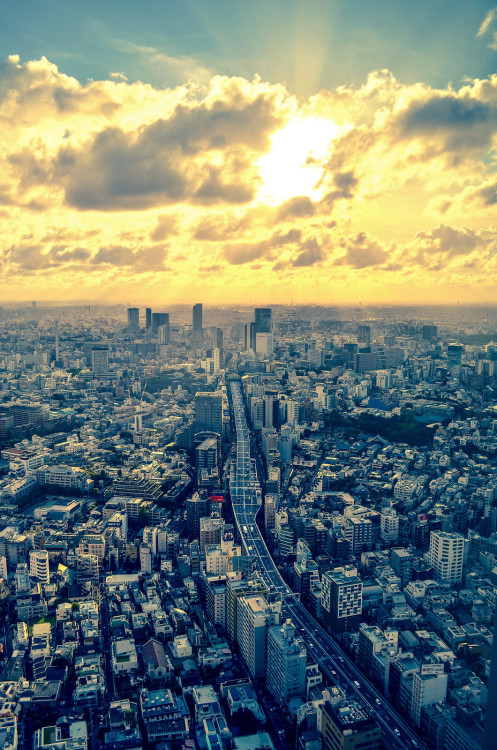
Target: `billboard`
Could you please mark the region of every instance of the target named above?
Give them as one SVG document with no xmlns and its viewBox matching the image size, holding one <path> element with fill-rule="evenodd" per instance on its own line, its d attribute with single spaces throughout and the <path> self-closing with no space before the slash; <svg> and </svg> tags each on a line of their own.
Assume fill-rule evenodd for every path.
<svg viewBox="0 0 497 750">
<path fill-rule="evenodd" d="M 219 493 L 211 495 L 211 502 L 215 502 L 222 503 L 224 500 L 224 496 L 222 493 Z"/>
<path fill-rule="evenodd" d="M 444 669 L 444 664 L 428 664 L 421 664 L 421 675 L 432 675 L 443 674 L 445 670 Z"/>
</svg>

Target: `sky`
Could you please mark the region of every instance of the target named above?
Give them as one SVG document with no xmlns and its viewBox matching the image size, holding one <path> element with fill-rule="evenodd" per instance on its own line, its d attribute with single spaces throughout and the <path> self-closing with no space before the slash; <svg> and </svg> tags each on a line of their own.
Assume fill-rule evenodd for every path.
<svg viewBox="0 0 497 750">
<path fill-rule="evenodd" d="M 412 5 L 394 0 L 141 0 L 84 0 L 6 0 L 0 4 L 0 302 L 35 301 L 121 302 L 160 307 L 182 302 L 261 304 L 278 303 L 363 304 L 495 304 L 497 287 L 497 6 L 478 0 L 420 0 Z"/>
</svg>

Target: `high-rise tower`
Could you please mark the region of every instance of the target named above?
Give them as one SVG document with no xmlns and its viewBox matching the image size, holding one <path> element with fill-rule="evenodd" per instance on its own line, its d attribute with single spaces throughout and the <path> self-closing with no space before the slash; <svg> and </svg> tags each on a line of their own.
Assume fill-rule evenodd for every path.
<svg viewBox="0 0 497 750">
<path fill-rule="evenodd" d="M 131 331 L 137 331 L 139 327 L 139 308 L 128 308 L 127 312 L 128 330 Z"/>
</svg>

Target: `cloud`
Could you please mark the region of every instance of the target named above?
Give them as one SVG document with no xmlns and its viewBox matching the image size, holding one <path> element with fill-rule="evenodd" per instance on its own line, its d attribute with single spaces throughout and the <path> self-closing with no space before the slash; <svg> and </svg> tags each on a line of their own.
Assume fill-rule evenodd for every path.
<svg viewBox="0 0 497 750">
<path fill-rule="evenodd" d="M 150 234 L 150 238 L 154 241 L 161 241 L 177 233 L 178 227 L 176 218 L 168 214 L 163 214 L 158 217 L 156 226 Z"/>
<path fill-rule="evenodd" d="M 204 99 L 186 104 L 179 102 L 168 119 L 160 118 L 130 130 L 116 126 L 104 127 L 82 144 L 63 143 L 53 156 L 42 150 L 35 153 L 27 146 L 10 156 L 8 162 L 18 175 L 20 190 L 25 193 L 34 187 L 50 184 L 63 190 L 67 204 L 79 210 L 140 210 L 188 201 L 204 204 L 229 203 L 248 203 L 254 197 L 257 180 L 253 154 L 262 152 L 269 147 L 269 135 L 284 119 L 284 95 L 281 89 L 256 82 L 251 83 L 238 79 L 215 78 Z"/>
<path fill-rule="evenodd" d="M 445 254 L 449 258 L 459 255 L 466 255 L 472 252 L 475 248 L 481 244 L 481 239 L 476 231 L 470 229 L 464 228 L 457 229 L 450 226 L 440 225 L 439 227 L 428 232 L 422 232 L 417 235 L 417 239 L 422 241 L 429 251 Z"/>
<path fill-rule="evenodd" d="M 321 261 L 325 258 L 325 254 L 315 238 L 310 238 L 303 243 L 297 256 L 293 259 L 292 264 L 295 267 L 302 267 L 311 266 Z"/>
<path fill-rule="evenodd" d="M 140 248 L 135 252 L 129 247 L 119 245 L 100 248 L 96 254 L 92 257 L 90 262 L 92 266 L 105 265 L 117 267 L 133 267 L 134 271 L 141 272 L 150 271 L 163 268 L 165 259 L 167 256 L 167 250 L 163 245 L 159 244 L 151 247 Z"/>
<path fill-rule="evenodd" d="M 401 300 L 418 284 L 422 294 L 432 284 L 444 289 L 445 300 L 451 300 L 451 285 L 467 283 L 468 296 L 480 300 L 476 284 L 497 286 L 497 240 L 494 226 L 497 185 L 494 168 L 497 143 L 497 75 L 438 88 L 423 83 L 403 84 L 386 70 L 372 72 L 362 85 L 323 91 L 300 103 L 280 85 L 201 73 L 202 83 L 184 84 L 198 61 L 161 59 L 169 80 L 182 79 L 179 86 L 167 89 L 113 75 L 106 81 L 78 82 L 45 59 L 23 63 L 15 55 L 0 65 L 0 127 L 2 131 L 0 201 L 5 207 L 0 228 L 0 297 L 29 298 L 31 277 L 36 276 L 37 291 L 53 300 L 54 283 L 69 300 L 84 289 L 105 290 L 109 297 L 120 301 L 124 292 L 161 300 L 166 282 L 171 298 L 180 302 L 189 292 L 228 300 L 264 294 L 286 299 L 289 283 L 298 283 L 302 300 L 327 299 L 330 282 L 345 301 L 353 293 L 391 295 L 396 288 Z M 260 160 L 292 118 L 328 121 L 334 136 L 323 160 L 313 165 L 318 175 L 310 195 L 302 194 L 302 184 L 291 185 L 292 197 L 279 203 L 265 191 Z M 128 54 L 151 61 L 161 50 L 143 47 Z M 497 16 L 491 18 L 481 35 L 491 34 Z"/>
<path fill-rule="evenodd" d="M 223 251 L 224 256 L 228 263 L 232 265 L 241 265 L 262 257 L 266 255 L 271 248 L 270 243 L 266 241 L 252 243 L 248 242 L 242 243 L 233 243 L 224 246 Z"/>
<path fill-rule="evenodd" d="M 441 134 L 444 138 L 443 148 L 450 151 L 461 149 L 481 149 L 489 146 L 497 126 L 497 107 L 477 100 L 473 97 L 452 93 L 440 93 L 436 92 L 425 100 L 418 101 L 414 100 L 397 118 L 400 138 L 425 137 L 431 140 Z"/>
<path fill-rule="evenodd" d="M 377 241 L 370 237 L 364 231 L 355 236 L 344 241 L 342 243 L 346 250 L 345 254 L 336 260 L 336 264 L 350 266 L 357 269 L 382 265 L 388 259 L 388 254 Z"/>
<path fill-rule="evenodd" d="M 477 32 L 476 36 L 480 37 L 486 34 L 486 33 L 497 18 L 497 8 L 494 8 L 488 11 Z"/>
<path fill-rule="evenodd" d="M 276 215 L 276 222 L 280 222 L 288 219 L 303 218 L 315 215 L 315 206 L 311 199 L 307 196 L 296 196 L 283 203 L 278 207 Z"/>
</svg>

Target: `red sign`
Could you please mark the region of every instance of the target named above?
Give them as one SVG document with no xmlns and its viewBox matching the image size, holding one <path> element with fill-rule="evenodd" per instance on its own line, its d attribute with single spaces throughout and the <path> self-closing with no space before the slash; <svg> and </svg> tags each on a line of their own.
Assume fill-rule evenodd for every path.
<svg viewBox="0 0 497 750">
<path fill-rule="evenodd" d="M 222 503 L 224 500 L 224 495 L 222 494 L 214 494 L 216 495 L 211 495 L 211 501 L 214 502 Z"/>
</svg>

